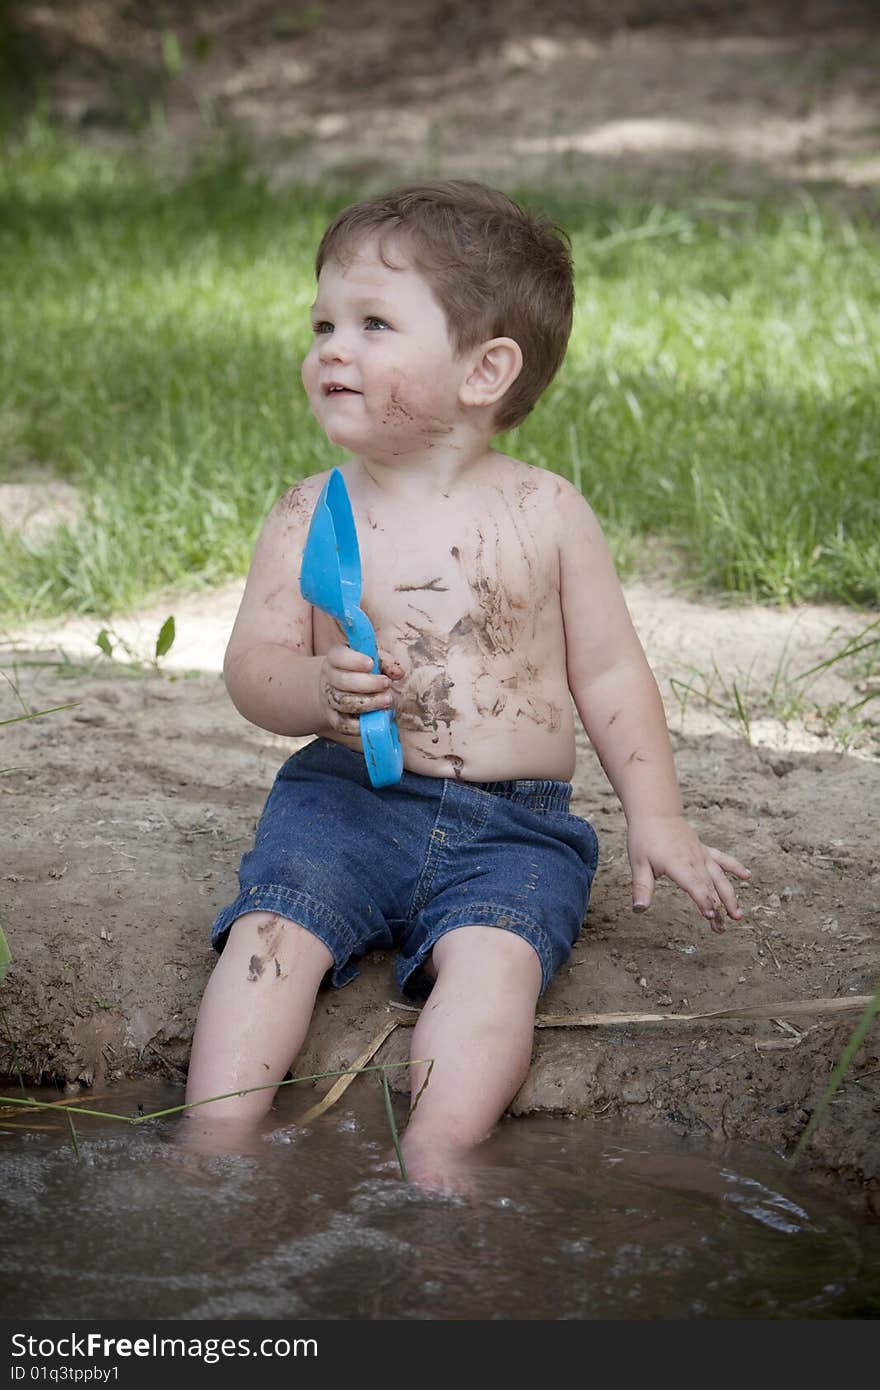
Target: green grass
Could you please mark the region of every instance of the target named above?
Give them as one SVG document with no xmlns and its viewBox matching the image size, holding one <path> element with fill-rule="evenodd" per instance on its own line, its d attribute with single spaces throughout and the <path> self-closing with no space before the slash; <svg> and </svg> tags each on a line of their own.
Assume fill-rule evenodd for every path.
<svg viewBox="0 0 880 1390">
<path fill-rule="evenodd" d="M 88 150 L 35 123 L 0 163 L 0 482 L 47 470 L 81 488 L 86 510 L 80 526 L 39 544 L 12 537 L 0 549 L 0 609 L 8 620 L 77 611 L 107 616 L 172 586 L 204 587 L 245 571 L 262 517 L 284 486 L 338 458 L 309 415 L 298 376 L 307 343 L 313 250 L 329 215 L 356 193 L 271 186 L 243 152 L 204 160 L 183 175 L 157 163 Z M 618 557 L 630 571 L 656 552 L 655 536 L 678 555 L 698 585 L 779 602 L 824 598 L 865 605 L 880 600 L 880 371 L 880 224 L 793 196 L 770 203 L 681 199 L 678 207 L 531 192 L 527 200 L 552 211 L 572 234 L 578 277 L 577 319 L 565 368 L 534 414 L 503 446 L 579 481 L 603 521 Z"/>
</svg>

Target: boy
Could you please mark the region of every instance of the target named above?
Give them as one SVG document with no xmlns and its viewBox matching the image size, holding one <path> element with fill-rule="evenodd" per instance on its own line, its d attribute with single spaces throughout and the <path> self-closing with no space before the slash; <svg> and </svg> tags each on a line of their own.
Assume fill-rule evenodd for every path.
<svg viewBox="0 0 880 1390">
<path fill-rule="evenodd" d="M 240 873 L 241 893 L 215 921 L 212 941 L 222 953 L 200 1007 L 189 1074 L 188 1101 L 282 1080 L 303 1042 L 321 979 L 343 984 L 356 972 L 352 962 L 369 948 L 397 947 L 397 981 L 409 993 L 431 990 L 413 1033 L 412 1058 L 434 1060 L 433 1073 L 402 1139 L 409 1175 L 421 1183 L 445 1185 L 498 1120 L 529 1070 L 536 1001 L 579 935 L 598 856 L 592 826 L 567 812 L 576 752 L 572 700 L 626 813 L 635 911 L 649 908 L 655 879 L 664 873 L 688 893 L 716 931 L 723 916 L 743 916 L 725 872 L 749 877 L 737 859 L 703 845 L 684 820 L 660 696 L 636 635 L 599 525 L 580 493 L 564 479 L 493 451 L 489 439 L 526 417 L 563 360 L 571 325 L 574 285 L 568 244 L 553 225 L 478 183 L 446 182 L 400 191 L 348 207 L 326 230 L 318 251 L 313 343 L 301 371 L 311 407 L 331 441 L 351 456 L 342 468 L 356 518 L 364 579 L 361 605 L 376 629 L 382 671 L 345 645 L 334 622 L 302 599 L 298 582 L 305 537 L 325 473 L 294 486 L 274 505 L 259 538 L 223 668 L 230 697 L 247 720 L 284 736 L 318 735 L 281 768 Z M 362 712 L 395 707 L 406 769 L 398 786 L 372 790 L 357 735 Z M 198 1108 L 192 1120 L 252 1125 L 271 1105 L 271 1088 Z M 409 1069 L 414 1097 L 427 1070 Z"/>
</svg>

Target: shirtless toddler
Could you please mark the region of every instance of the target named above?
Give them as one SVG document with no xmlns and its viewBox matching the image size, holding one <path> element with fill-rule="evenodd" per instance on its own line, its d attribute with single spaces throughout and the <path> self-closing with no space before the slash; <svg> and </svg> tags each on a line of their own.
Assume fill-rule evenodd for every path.
<svg viewBox="0 0 880 1390">
<path fill-rule="evenodd" d="M 443 1184 L 492 1128 L 525 1078 L 530 1060 L 536 1002 L 579 934 L 598 857 L 593 828 L 568 810 L 575 759 L 575 708 L 624 809 L 636 912 L 650 907 L 655 879 L 665 874 L 688 893 L 713 930 L 742 915 L 726 873 L 749 877 L 736 858 L 702 844 L 684 818 L 660 696 L 631 622 L 599 522 L 567 480 L 494 451 L 490 439 L 525 418 L 562 362 L 571 326 L 573 287 L 568 244 L 556 228 L 482 185 L 450 181 L 400 191 L 348 207 L 329 227 L 318 250 L 312 343 L 301 372 L 311 407 L 329 438 L 348 455 L 342 469 L 357 525 L 364 582 L 361 605 L 376 629 L 382 671 L 344 644 L 336 622 L 301 598 L 298 576 L 311 515 L 327 473 L 297 483 L 274 505 L 259 538 L 223 668 L 230 697 L 247 720 L 284 736 L 318 736 L 281 768 L 240 873 L 240 894 L 217 916 L 212 939 L 222 953 L 201 1001 L 186 1096 L 189 1102 L 269 1083 L 271 1087 L 188 1111 L 191 1119 L 228 1129 L 259 1120 L 302 1044 L 323 977 L 344 984 L 367 949 L 394 948 L 401 989 L 428 997 L 412 1036 L 411 1089 L 417 1096 L 430 1058 L 434 1069 L 402 1139 L 408 1171 L 416 1181 Z M 360 714 L 394 706 L 406 769 L 396 787 L 371 788 L 358 734 Z"/>
</svg>

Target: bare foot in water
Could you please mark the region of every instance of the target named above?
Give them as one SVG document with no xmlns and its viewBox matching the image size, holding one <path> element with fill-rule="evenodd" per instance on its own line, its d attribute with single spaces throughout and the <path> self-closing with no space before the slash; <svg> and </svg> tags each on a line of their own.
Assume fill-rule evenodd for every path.
<svg viewBox="0 0 880 1390">
<path fill-rule="evenodd" d="M 407 1179 L 412 1184 L 428 1192 L 471 1197 L 477 1195 L 472 1150 L 442 1150 L 435 1147 L 429 1150 L 413 1146 L 409 1148 L 404 1144 L 403 1155 Z"/>
<path fill-rule="evenodd" d="M 180 1116 L 176 1137 L 179 1145 L 188 1152 L 206 1155 L 237 1154 L 252 1154 L 262 1151 L 263 1145 L 259 1129 L 253 1123 L 229 1118 L 212 1119 L 206 1114 L 200 1114 L 198 1106 Z"/>
</svg>

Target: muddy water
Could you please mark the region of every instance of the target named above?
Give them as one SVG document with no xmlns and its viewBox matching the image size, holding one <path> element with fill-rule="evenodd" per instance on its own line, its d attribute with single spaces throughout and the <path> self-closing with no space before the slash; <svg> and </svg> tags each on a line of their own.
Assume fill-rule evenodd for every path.
<svg viewBox="0 0 880 1390">
<path fill-rule="evenodd" d="M 332 1111 L 305 1129 L 293 1122 L 303 1103 L 287 1090 L 260 1134 L 238 1154 L 201 1154 L 182 1144 L 179 1120 L 158 1120 L 133 1128 L 108 1120 L 77 1119 L 78 1159 L 66 1124 L 31 1113 L 0 1129 L 0 1303 L 5 1318 L 300 1319 L 613 1319 L 867 1318 L 880 1316 L 880 1227 L 791 1172 L 774 1154 L 738 1146 L 713 1147 L 650 1130 L 620 1130 L 586 1121 L 539 1117 L 506 1121 L 482 1150 L 469 1196 L 429 1196 L 401 1182 L 391 1152 L 380 1090 L 361 1077 Z M 133 1115 L 181 1102 L 179 1089 L 146 1082 L 115 1088 L 99 1107 Z"/>
</svg>

